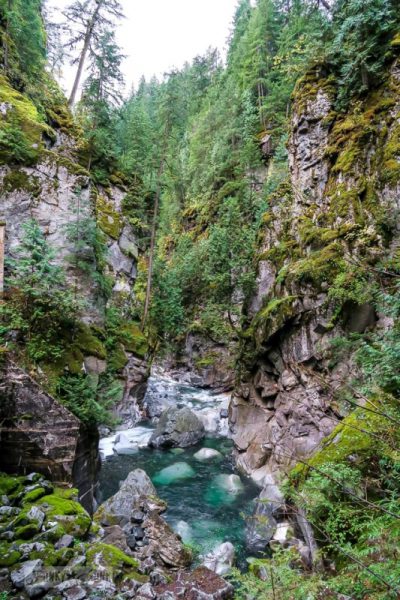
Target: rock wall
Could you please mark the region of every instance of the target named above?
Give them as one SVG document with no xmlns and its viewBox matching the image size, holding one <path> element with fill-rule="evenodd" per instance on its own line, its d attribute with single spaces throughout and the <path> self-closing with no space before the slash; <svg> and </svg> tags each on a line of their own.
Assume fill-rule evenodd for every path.
<svg viewBox="0 0 400 600">
<path fill-rule="evenodd" d="M 94 511 L 97 488 L 97 477 L 99 468 L 98 439 L 97 432 L 89 432 L 75 416 L 48 394 L 25 372 L 10 361 L 6 361 L 1 367 L 0 392 L 0 461 L 1 469 L 9 473 L 23 472 L 27 474 L 33 471 L 42 474 L 57 484 L 72 484 L 79 489 L 79 500 L 90 513 Z"/>
<path fill-rule="evenodd" d="M 233 350 L 226 345 L 216 343 L 201 335 L 193 333 L 188 333 L 184 344 L 179 353 L 158 359 L 155 368 L 165 375 L 175 380 L 189 385 L 214 390 L 216 394 L 231 391 L 234 386 L 234 365 Z"/>
<path fill-rule="evenodd" d="M 395 62 L 384 85 L 344 114 L 335 112 L 335 82 L 323 68 L 316 68 L 298 83 L 295 93 L 289 149 L 290 179 L 281 186 L 270 199 L 270 207 L 265 216 L 259 255 L 257 289 L 248 308 L 248 323 L 241 356 L 239 379 L 230 408 L 230 424 L 237 452 L 237 464 L 241 470 L 253 476 L 260 486 L 278 480 L 296 460 L 310 456 L 322 440 L 337 424 L 340 414 L 333 397 L 335 389 L 351 379 L 354 366 L 340 361 L 332 367 L 329 358 L 332 339 L 352 331 L 361 332 L 376 325 L 379 318 L 369 303 L 367 282 L 379 260 L 394 254 L 398 245 L 398 215 L 400 191 L 400 157 L 398 152 L 400 129 L 400 66 Z"/>
<path fill-rule="evenodd" d="M 29 157 L 12 157 L 0 166 L 0 221 L 6 224 L 5 259 L 17 257 L 15 251 L 21 241 L 24 223 L 31 219 L 37 221 L 55 255 L 54 261 L 62 266 L 69 284 L 83 301 L 76 331 L 65 331 L 63 357 L 54 357 L 54 364 L 39 365 L 32 374 L 46 390 L 55 390 L 54 382 L 62 373 L 89 374 L 93 386 L 98 386 L 101 376 L 109 369 L 122 389 L 115 410 L 117 417 L 133 422 L 136 415 L 138 398 L 143 396 L 148 375 L 146 342 L 136 323 L 127 320 L 113 350 L 106 348 L 105 309 L 111 305 L 123 310 L 132 304 L 139 252 L 137 239 L 124 207 L 124 200 L 128 191 L 125 183 L 118 174 L 110 174 L 108 183 L 96 184 L 84 165 L 88 163 L 82 135 L 62 99 L 53 98 L 61 104 L 49 112 L 45 123 L 30 99 L 12 88 L 6 78 L 0 78 L 0 118 L 5 122 L 17 123 L 30 149 Z M 28 378 L 27 397 L 30 408 L 28 412 L 40 418 L 40 437 L 49 432 L 44 441 L 32 438 L 33 424 L 27 437 L 24 427 L 13 428 L 7 432 L 7 448 L 15 447 L 16 454 L 5 458 L 4 468 L 19 467 L 40 470 L 40 452 L 44 453 L 44 470 L 57 481 L 74 481 L 90 504 L 92 482 L 95 477 L 97 454 L 97 438 L 85 431 L 66 410 L 65 422 L 72 424 L 69 436 L 62 426 L 64 410 L 48 395 Z M 14 399 L 18 377 L 13 370 L 6 370 L 1 392 Z M 19 422 L 24 414 L 22 398 L 18 395 L 18 402 L 14 401 L 12 414 Z M 57 407 L 55 414 L 41 409 L 48 404 Z M 59 454 L 64 446 L 67 459 L 63 463 Z M 51 441 L 56 453 L 54 460 L 49 445 Z M 104 287 L 112 287 L 112 293 L 104 293 Z"/>
</svg>

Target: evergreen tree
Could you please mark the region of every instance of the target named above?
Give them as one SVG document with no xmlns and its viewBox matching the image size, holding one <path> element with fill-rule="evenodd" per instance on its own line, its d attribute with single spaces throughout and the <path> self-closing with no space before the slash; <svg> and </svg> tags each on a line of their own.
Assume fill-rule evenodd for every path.
<svg viewBox="0 0 400 600">
<path fill-rule="evenodd" d="M 84 85 L 82 98 L 79 107 L 80 115 L 84 123 L 85 135 L 88 146 L 88 155 L 87 166 L 89 170 L 94 163 L 95 168 L 107 171 L 107 167 L 112 168 L 116 161 L 115 123 L 117 118 L 116 107 L 120 103 L 122 98 L 121 87 L 123 83 L 123 77 L 120 67 L 123 57 L 118 46 L 115 41 L 115 36 L 113 31 L 107 29 L 94 41 L 89 66 L 89 74 Z"/>
<path fill-rule="evenodd" d="M 35 220 L 29 220 L 23 226 L 23 234 L 20 245 L 15 249 L 16 258 L 10 259 L 7 263 L 11 273 L 6 282 L 9 301 L 1 306 L 4 325 L 1 330 L 2 335 L 7 335 L 8 331 L 17 329 L 25 339 L 27 352 L 30 359 L 35 362 L 49 358 L 53 360 L 60 356 L 63 350 L 61 345 L 62 331 L 71 328 L 79 310 L 79 304 L 68 289 L 62 268 L 55 264 L 55 251 L 50 247 L 39 226 Z"/>
<path fill-rule="evenodd" d="M 0 18 L 3 25 L 2 34 L 2 61 L 5 73 L 22 86 L 23 80 L 33 82 L 42 78 L 46 55 L 46 37 L 41 14 L 41 0 L 0 0 Z"/>
<path fill-rule="evenodd" d="M 400 12 L 397 0 L 338 0 L 334 6 L 333 17 L 333 25 L 334 37 L 331 47 L 331 60 L 338 67 L 341 81 L 341 89 L 339 95 L 339 101 L 343 105 L 351 95 L 364 93 L 380 80 L 384 71 L 384 65 L 387 58 L 390 41 L 397 31 L 400 24 Z"/>
<path fill-rule="evenodd" d="M 121 5 L 118 0 L 75 0 L 72 4 L 68 6 L 64 13 L 67 20 L 74 25 L 67 45 L 70 49 L 81 48 L 78 56 L 74 62 L 77 66 L 77 70 L 69 101 L 70 106 L 74 104 L 79 87 L 84 68 L 85 62 L 88 56 L 95 53 L 94 49 L 99 46 L 99 41 L 104 33 L 104 29 L 111 29 L 115 18 L 122 18 L 123 14 Z"/>
</svg>

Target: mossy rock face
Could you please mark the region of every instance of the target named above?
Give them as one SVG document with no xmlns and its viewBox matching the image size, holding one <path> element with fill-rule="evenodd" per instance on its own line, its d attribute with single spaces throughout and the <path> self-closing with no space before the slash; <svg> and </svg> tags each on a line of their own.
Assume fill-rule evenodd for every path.
<svg viewBox="0 0 400 600">
<path fill-rule="evenodd" d="M 15 535 L 17 539 L 27 540 L 31 539 L 40 532 L 40 528 L 38 523 L 32 522 L 22 526 L 15 528 Z"/>
<path fill-rule="evenodd" d="M 294 314 L 294 310 L 293 305 L 296 298 L 295 296 L 287 296 L 280 298 L 275 298 L 269 301 L 265 307 L 260 310 L 254 318 L 250 328 L 247 334 L 254 338 L 259 346 L 260 345 L 269 339 L 268 338 L 279 330 L 287 320 L 291 318 Z"/>
<path fill-rule="evenodd" d="M 112 202 L 106 199 L 102 196 L 98 196 L 96 202 L 97 221 L 102 231 L 110 237 L 114 239 L 118 239 L 122 233 L 123 225 L 123 219 L 120 213 L 117 212 Z"/>
<path fill-rule="evenodd" d="M 107 355 L 107 352 L 103 344 L 94 334 L 90 327 L 82 323 L 81 323 L 77 332 L 76 337 L 75 344 L 77 348 L 82 351 L 83 354 L 89 356 L 94 356 L 100 359 L 105 359 Z"/>
<path fill-rule="evenodd" d="M 28 503 L 32 503 L 44 496 L 48 493 L 48 489 L 47 491 L 44 487 L 37 487 L 37 488 L 33 490 L 28 492 L 23 496 L 22 500 L 22 504 Z"/>
<path fill-rule="evenodd" d="M 122 371 L 128 362 L 128 358 L 125 352 L 123 344 L 117 343 L 116 345 L 109 355 L 108 364 L 109 369 L 113 371 L 118 372 Z"/>
<path fill-rule="evenodd" d="M 137 323 L 132 322 L 125 325 L 121 328 L 119 334 L 120 340 L 127 351 L 132 353 L 142 358 L 145 357 L 148 350 L 148 344 L 146 339 Z"/>
<path fill-rule="evenodd" d="M 4 495 L 10 498 L 10 497 L 14 496 L 18 494 L 18 492 L 22 491 L 22 483 L 20 478 L 9 476 L 3 473 L 0 473 L 0 496 Z"/>
<path fill-rule="evenodd" d="M 45 367 L 52 376 L 60 376 L 66 368 L 72 375 L 79 375 L 83 373 L 84 356 L 92 356 L 104 360 L 107 356 L 107 351 L 102 341 L 96 335 L 96 331 L 91 329 L 89 326 L 81 322 L 76 327 L 75 332 L 65 332 L 65 353 L 52 365 L 48 365 Z"/>
<path fill-rule="evenodd" d="M 0 103 L 4 108 L 0 117 L 0 159 L 6 163 L 14 163 L 35 164 L 39 159 L 44 148 L 43 139 L 44 134 L 54 140 L 55 132 L 41 120 L 37 109 L 30 99 L 13 89 L 6 77 L 0 75 Z"/>
<path fill-rule="evenodd" d="M 296 114 L 300 115 L 307 111 L 310 103 L 315 101 L 319 93 L 324 92 L 329 98 L 334 99 L 336 92 L 336 83 L 335 78 L 331 75 L 327 75 L 325 65 L 318 65 L 309 70 L 308 73 L 298 80 L 293 93 L 294 111 Z"/>
<path fill-rule="evenodd" d="M 12 193 L 16 191 L 24 191 L 35 197 L 39 196 L 41 192 L 41 186 L 38 178 L 32 175 L 28 175 L 25 171 L 17 169 L 13 169 L 4 176 L 2 186 L 4 193 Z"/>
<path fill-rule="evenodd" d="M 56 490 L 54 494 L 48 495 L 43 497 L 38 501 L 37 505 L 42 508 L 46 513 L 47 521 L 54 522 L 62 527 L 63 532 L 80 537 L 84 537 L 89 530 L 91 525 L 91 519 L 89 515 L 79 503 L 68 498 L 70 491 Z"/>
<path fill-rule="evenodd" d="M 357 408 L 338 425 L 333 431 L 322 443 L 322 448 L 307 460 L 308 466 L 300 463 L 292 470 L 290 475 L 292 480 L 301 482 L 313 468 L 317 469 L 326 464 L 348 463 L 350 456 L 352 464 L 356 464 L 359 469 L 368 471 L 372 457 L 376 455 L 378 439 L 374 435 L 383 440 L 388 431 L 388 421 L 386 417 L 366 411 L 361 408 Z M 375 407 L 366 405 L 374 412 Z"/>
</svg>

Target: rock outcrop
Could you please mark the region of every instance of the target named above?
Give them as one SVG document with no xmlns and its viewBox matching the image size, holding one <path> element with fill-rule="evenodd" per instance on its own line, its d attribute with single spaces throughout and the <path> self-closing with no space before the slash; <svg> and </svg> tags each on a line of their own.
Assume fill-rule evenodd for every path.
<svg viewBox="0 0 400 600">
<path fill-rule="evenodd" d="M 179 447 L 183 448 L 195 445 L 204 437 L 205 433 L 204 425 L 199 419 L 196 414 L 187 408 L 178 409 L 174 408 L 170 408 L 164 412 L 158 421 L 157 426 L 150 440 L 149 445 L 153 447 L 160 448 Z"/>
<path fill-rule="evenodd" d="M 57 484 L 72 484 L 78 488 L 80 502 L 90 511 L 94 510 L 97 488 L 97 477 L 99 468 L 98 439 L 97 431 L 88 431 L 77 418 L 46 392 L 25 372 L 10 361 L 6 361 L 0 369 L 1 373 L 0 392 L 0 456 L 1 468 L 10 473 L 23 472 L 28 473 L 32 471 L 39 472 Z"/>
<path fill-rule="evenodd" d="M 127 544 L 138 560 L 144 561 L 148 559 L 155 562 L 159 567 L 180 568 L 186 567 L 191 561 L 191 555 L 184 547 L 179 538 L 171 529 L 160 515 L 166 508 L 165 503 L 157 497 L 157 493 L 151 481 L 143 470 L 137 469 L 129 474 L 128 478 L 123 482 L 119 491 L 102 505 L 95 515 L 95 519 L 104 527 L 111 527 L 116 525 L 120 527 Z"/>
<path fill-rule="evenodd" d="M 262 486 L 271 478 L 278 481 L 297 460 L 311 456 L 321 442 L 336 426 L 340 417 L 333 400 L 335 390 L 354 375 L 354 365 L 337 359 L 333 365 L 330 360 L 331 340 L 349 332 L 361 332 L 376 325 L 377 318 L 367 295 L 369 271 L 384 256 L 390 256 L 398 238 L 399 156 L 387 156 L 397 135 L 400 110 L 400 67 L 396 63 L 385 86 L 346 116 L 334 112 L 335 88 L 329 74 L 318 67 L 299 82 L 295 91 L 291 134 L 289 144 L 290 180 L 279 187 L 269 200 L 270 206 L 264 218 L 262 242 L 259 252 L 257 289 L 248 307 L 248 328 L 240 361 L 241 375 L 230 406 L 230 423 L 237 454 L 237 466 Z"/>
</svg>

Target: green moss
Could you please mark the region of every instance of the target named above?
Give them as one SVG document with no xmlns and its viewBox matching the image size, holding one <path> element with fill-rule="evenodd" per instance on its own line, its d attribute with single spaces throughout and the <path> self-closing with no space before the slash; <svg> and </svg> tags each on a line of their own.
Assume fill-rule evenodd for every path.
<svg viewBox="0 0 400 600">
<path fill-rule="evenodd" d="M 19 492 L 22 488 L 22 483 L 21 478 L 14 477 L 7 475 L 3 473 L 0 473 L 0 496 L 4 495 L 9 496 L 11 494 L 15 494 Z"/>
<path fill-rule="evenodd" d="M 18 562 L 22 556 L 21 553 L 16 550 L 11 549 L 10 545 L 5 542 L 0 542 L 0 567 L 10 567 Z"/>
<path fill-rule="evenodd" d="M 246 334 L 255 340 L 257 345 L 258 346 L 268 340 L 270 336 L 279 330 L 287 320 L 293 316 L 293 303 L 297 296 L 286 296 L 281 298 L 275 298 L 269 301 L 266 306 L 261 309 L 254 318 L 250 327 Z"/>
<path fill-rule="evenodd" d="M 362 469 L 364 464 L 367 469 L 371 458 L 376 454 L 377 444 L 377 439 L 370 433 L 381 434 L 387 431 L 387 418 L 361 409 L 357 409 L 344 419 L 322 443 L 322 448 L 311 457 L 307 462 L 311 467 L 318 468 L 325 464 L 346 463 L 352 456 L 352 462 L 356 461 L 359 467 Z M 301 462 L 292 471 L 290 475 L 291 480 L 298 482 L 306 477 L 310 469 Z M 371 405 L 371 410 L 375 410 Z"/>
<path fill-rule="evenodd" d="M 65 491 L 57 489 L 54 494 L 45 496 L 38 501 L 38 506 L 43 506 L 48 520 L 55 521 L 61 525 L 65 532 L 74 535 L 85 535 L 91 526 L 91 518 L 81 505 L 76 501 L 63 497 Z"/>
<path fill-rule="evenodd" d="M 47 492 L 46 491 L 43 487 L 39 487 L 25 494 L 22 499 L 22 504 L 28 503 L 32 503 L 44 496 Z"/>
<path fill-rule="evenodd" d="M 136 570 L 139 565 L 137 560 L 127 555 L 122 551 L 114 546 L 98 542 L 89 546 L 87 550 L 87 566 L 91 571 L 96 572 L 100 569 L 111 575 L 114 579 L 121 579 L 124 575 L 141 582 L 143 577 Z"/>
<path fill-rule="evenodd" d="M 105 359 L 107 355 L 107 352 L 103 344 L 95 335 L 89 326 L 85 325 L 84 323 L 80 323 L 75 338 L 75 346 L 85 355 L 94 356 L 100 359 Z"/>
<path fill-rule="evenodd" d="M 108 361 L 108 367 L 113 371 L 117 372 L 122 370 L 126 365 L 128 361 L 128 358 L 125 352 L 124 347 L 122 344 L 117 343 L 111 352 Z"/>
<path fill-rule="evenodd" d="M 203 356 L 195 360 L 195 364 L 196 368 L 200 369 L 209 367 L 214 365 L 221 359 L 221 355 L 215 352 L 208 352 Z"/>
<path fill-rule="evenodd" d="M 105 233 L 113 239 L 118 239 L 122 231 L 123 225 L 123 220 L 121 215 L 116 210 L 112 202 L 106 199 L 102 196 L 98 196 L 96 200 L 96 207 L 97 219 L 99 226 L 102 230 Z"/>
<path fill-rule="evenodd" d="M 77 160 L 73 160 L 67 156 L 60 154 L 60 151 L 45 150 L 43 153 L 43 157 L 48 161 L 54 164 L 59 168 L 62 167 L 66 169 L 69 173 L 78 177 L 90 177 L 89 171 L 80 164 Z"/>
<path fill-rule="evenodd" d="M 149 577 L 145 575 L 143 575 L 134 571 L 135 572 L 131 572 L 124 576 L 123 580 L 126 581 L 133 580 L 143 584 L 147 583 L 149 581 Z"/>
<path fill-rule="evenodd" d="M 290 264 L 282 269 L 278 275 L 277 282 L 287 282 L 294 281 L 318 285 L 325 281 L 330 282 L 342 268 L 343 247 L 337 242 L 333 242 L 322 249 L 311 253 L 307 257 Z"/>
<path fill-rule="evenodd" d="M 399 48 L 400 46 L 400 32 L 398 33 L 397 33 L 393 39 L 392 38 L 391 45 L 392 47 Z"/>
<path fill-rule="evenodd" d="M 35 522 L 31 522 L 26 525 L 23 525 L 15 528 L 14 530 L 16 538 L 24 540 L 28 540 L 34 537 L 40 532 L 39 524 Z"/>
<path fill-rule="evenodd" d="M 3 191 L 6 193 L 11 193 L 15 191 L 25 191 L 32 195 L 36 197 L 40 194 L 41 190 L 41 186 L 38 178 L 34 176 L 28 174 L 24 171 L 17 169 L 13 169 L 4 176 L 3 183 Z"/>
<path fill-rule="evenodd" d="M 0 76 L 0 103 L 4 105 L 7 109 L 0 117 L 0 159 L 9 163 L 18 163 L 33 164 L 38 161 L 43 150 L 44 146 L 42 138 L 44 133 L 53 140 L 55 136 L 55 132 L 48 126 L 44 123 L 40 117 L 37 109 L 30 99 L 13 89 L 8 81 L 4 76 Z"/>
<path fill-rule="evenodd" d="M 146 339 L 137 323 L 132 322 L 125 325 L 119 330 L 119 338 L 126 350 L 135 354 L 140 357 L 144 357 L 148 350 L 148 344 Z"/>
<path fill-rule="evenodd" d="M 318 65 L 311 69 L 310 69 L 306 75 L 299 79 L 296 85 L 292 96 L 294 104 L 294 112 L 299 115 L 307 112 L 309 103 L 315 101 L 319 92 L 323 92 L 333 99 L 336 93 L 336 88 L 334 76 L 326 76 L 326 67 L 322 65 Z"/>
</svg>

